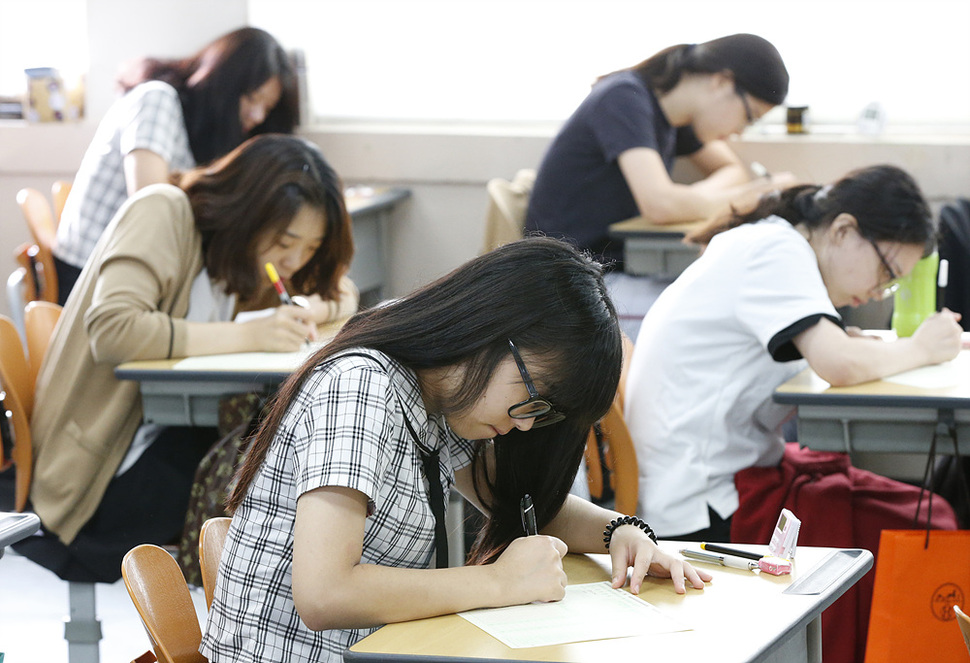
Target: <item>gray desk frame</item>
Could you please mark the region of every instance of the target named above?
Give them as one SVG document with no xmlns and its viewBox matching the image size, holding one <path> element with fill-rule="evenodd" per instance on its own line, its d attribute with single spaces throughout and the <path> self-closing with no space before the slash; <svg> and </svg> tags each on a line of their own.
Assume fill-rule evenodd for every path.
<svg viewBox="0 0 970 663">
<path fill-rule="evenodd" d="M 849 388 L 820 390 L 811 386 L 817 380 L 810 368 L 783 385 L 773 395 L 774 402 L 798 406 L 798 441 L 811 449 L 826 451 L 908 454 L 926 455 L 935 432 L 948 438 L 955 433 L 959 442 L 959 454 L 970 454 L 970 393 L 934 394 L 914 389 L 909 393 L 882 393 L 883 382 L 879 381 Z M 937 454 L 949 454 L 953 452 L 952 440 L 944 439 L 938 442 Z"/>
<path fill-rule="evenodd" d="M 411 195 L 409 190 L 404 188 L 386 188 L 351 187 L 348 191 L 347 204 L 352 218 L 355 249 L 355 253 L 350 269 L 349 275 L 360 291 L 362 307 L 372 306 L 384 298 L 384 286 L 386 282 L 387 248 L 387 225 L 394 206 Z M 349 192 L 368 190 L 366 194 L 358 197 Z"/>
<path fill-rule="evenodd" d="M 609 238 L 623 240 L 624 252 L 624 273 L 640 276 L 646 275 L 672 279 L 677 276 L 699 256 L 699 247 L 684 243 L 686 223 L 668 227 L 647 225 L 638 218 L 610 225 Z"/>
</svg>

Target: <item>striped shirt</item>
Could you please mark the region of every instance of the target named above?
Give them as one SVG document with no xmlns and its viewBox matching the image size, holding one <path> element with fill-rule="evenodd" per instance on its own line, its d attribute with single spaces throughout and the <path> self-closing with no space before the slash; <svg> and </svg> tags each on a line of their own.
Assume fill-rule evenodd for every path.
<svg viewBox="0 0 970 663">
<path fill-rule="evenodd" d="M 171 170 L 183 170 L 195 167 L 178 93 L 171 85 L 158 81 L 150 81 L 136 86 L 114 104 L 101 122 L 76 175 L 58 227 L 54 252 L 61 260 L 82 269 L 104 230 L 128 196 L 124 170 L 124 159 L 132 150 L 141 149 L 151 151 L 165 160 Z"/>
<path fill-rule="evenodd" d="M 372 350 L 360 350 L 330 359 L 315 369 L 286 413 L 260 471 L 234 516 L 221 562 L 214 600 L 200 651 L 212 661 L 341 661 L 344 650 L 376 629 L 371 628 L 310 631 L 299 618 L 292 599 L 292 556 L 297 497 L 321 486 L 350 487 L 368 497 L 368 515 L 365 525 L 361 563 L 410 568 L 430 568 L 434 553 L 434 521 L 419 453 L 403 421 L 406 415 L 427 449 L 440 449 L 440 471 L 446 506 L 455 471 L 470 464 L 475 444 L 452 434 L 443 417 L 429 415 L 424 407 L 415 375 L 387 356 Z"/>
</svg>

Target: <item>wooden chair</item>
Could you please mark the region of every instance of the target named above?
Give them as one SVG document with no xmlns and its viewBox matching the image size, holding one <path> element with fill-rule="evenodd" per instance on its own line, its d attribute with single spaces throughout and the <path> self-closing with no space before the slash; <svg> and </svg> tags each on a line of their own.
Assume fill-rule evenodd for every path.
<svg viewBox="0 0 970 663">
<path fill-rule="evenodd" d="M 211 608 L 219 565 L 231 519 L 230 517 L 211 518 L 203 523 L 200 533 L 199 552 L 199 559 L 207 607 Z"/>
<path fill-rule="evenodd" d="M 29 423 L 33 405 L 33 384 L 30 378 L 30 372 L 18 331 L 11 320 L 5 316 L 0 316 L 0 388 L 4 392 L 2 417 L 9 427 L 3 429 L 3 435 L 13 439 L 5 439 L 2 447 L 9 451 L 9 457 L 0 453 L 3 468 L 15 465 L 15 509 L 20 513 L 26 508 L 32 471 L 32 447 Z"/>
<path fill-rule="evenodd" d="M 523 169 L 518 171 L 511 182 L 500 178 L 495 178 L 486 183 L 489 196 L 489 205 L 486 218 L 485 235 L 481 253 L 484 253 L 509 242 L 519 239 L 523 236 L 525 219 L 529 201 L 536 176 L 535 170 Z"/>
<path fill-rule="evenodd" d="M 42 275 L 42 279 L 35 280 L 36 297 L 43 300 L 56 303 L 58 299 L 57 277 L 53 259 L 52 249 L 55 241 L 57 224 L 49 202 L 40 191 L 30 188 L 24 188 L 17 193 L 17 200 L 37 248 L 36 260 L 40 267 L 34 272 Z"/>
<path fill-rule="evenodd" d="M 624 350 L 623 367 L 616 397 L 610 409 L 599 423 L 601 440 L 597 439 L 596 430 L 592 429 L 587 439 L 586 453 L 587 477 L 591 496 L 598 498 L 603 497 L 607 473 L 614 496 L 614 510 L 627 515 L 636 515 L 639 475 L 635 448 L 624 419 L 624 402 L 626 377 L 634 344 L 624 334 L 623 338 Z"/>
<path fill-rule="evenodd" d="M 970 652 L 970 617 L 958 606 L 954 604 L 953 609 L 958 623 L 969 652 Z"/>
<path fill-rule="evenodd" d="M 36 379 L 56 324 L 63 308 L 58 304 L 42 301 L 31 301 L 25 307 L 24 319 L 30 377 L 31 384 L 36 388 Z"/>
<path fill-rule="evenodd" d="M 122 562 L 122 574 L 126 587 L 147 632 L 157 660 L 163 663 L 205 663 L 206 659 L 198 651 L 202 636 L 200 626 L 187 584 L 177 563 L 170 553 L 160 547 L 149 544 L 141 544 L 128 552 Z"/>
<path fill-rule="evenodd" d="M 64 206 L 64 205 L 72 187 L 72 182 L 67 180 L 57 180 L 52 185 L 51 190 L 53 205 L 53 209 L 55 224 L 59 224 Z"/>
</svg>

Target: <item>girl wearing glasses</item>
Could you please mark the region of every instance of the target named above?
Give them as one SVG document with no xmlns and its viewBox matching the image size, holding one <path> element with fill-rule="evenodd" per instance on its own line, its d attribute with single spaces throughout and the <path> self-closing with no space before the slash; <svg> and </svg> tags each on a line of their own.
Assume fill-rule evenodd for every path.
<svg viewBox="0 0 970 663">
<path fill-rule="evenodd" d="M 785 100 L 790 77 L 776 48 L 766 40 L 751 34 L 735 34 L 703 43 L 676 45 L 663 50 L 637 65 L 602 77 L 553 140 L 538 170 L 527 213 L 526 229 L 574 241 L 577 245 L 616 263 L 607 283 L 622 319 L 636 317 L 636 323 L 623 329 L 634 339 L 640 318 L 645 312 L 642 291 L 662 288 L 667 282 L 654 284 L 622 275 L 623 244 L 608 237 L 608 225 L 638 216 L 660 225 L 704 219 L 726 210 L 729 203 L 749 199 L 752 204 L 759 193 L 795 182 L 790 174 L 754 177 L 725 141 Z M 702 179 L 692 184 L 675 183 L 671 178 L 677 156 L 687 157 Z"/>
<path fill-rule="evenodd" d="M 692 238 L 708 246 L 702 255 L 660 296 L 644 320 L 632 358 L 626 397 L 626 417 L 637 451 L 640 474 L 639 511 L 663 537 L 720 541 L 730 541 L 731 516 L 739 506 L 733 475 L 746 467 L 778 465 L 785 449 L 780 427 L 793 411 L 772 401 L 773 390 L 807 366 L 834 386 L 851 385 L 954 358 L 960 350 L 959 316 L 947 310 L 929 317 L 910 338 L 884 342 L 846 332 L 835 308 L 859 305 L 888 293 L 897 277 L 910 273 L 935 236 L 930 212 L 913 178 L 895 166 L 875 166 L 856 171 L 830 186 L 798 186 L 765 196 L 752 212 L 735 215 Z"/>
<path fill-rule="evenodd" d="M 532 237 L 500 248 L 401 300 L 355 315 L 335 338 L 285 384 L 253 444 L 230 501 L 233 517 L 201 652 L 211 661 L 285 660 L 340 661 L 344 650 L 381 624 L 476 608 L 562 599 L 565 581 L 560 559 L 567 550 L 604 552 L 604 529 L 610 530 L 615 586 L 622 586 L 632 565 L 631 587 L 637 592 L 646 573 L 671 578 L 677 592 L 685 592 L 685 579 L 697 589 L 711 576 L 659 551 L 644 523 L 609 525 L 618 515 L 568 494 L 591 424 L 604 414 L 614 398 L 622 361 L 621 337 L 599 266 L 563 242 Z M 489 516 L 471 551 L 471 566 L 444 569 L 439 525 L 452 487 Z M 540 536 L 522 536 L 521 499 L 531 494 Z"/>
</svg>

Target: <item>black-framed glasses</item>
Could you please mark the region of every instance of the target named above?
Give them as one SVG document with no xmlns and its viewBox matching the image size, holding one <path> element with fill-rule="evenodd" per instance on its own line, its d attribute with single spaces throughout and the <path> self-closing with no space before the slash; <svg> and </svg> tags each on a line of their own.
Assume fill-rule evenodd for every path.
<svg viewBox="0 0 970 663">
<path fill-rule="evenodd" d="M 565 415 L 555 410 L 554 406 L 547 400 L 540 396 L 515 344 L 509 339 L 508 344 L 520 374 L 529 394 L 529 398 L 508 408 L 508 415 L 514 419 L 534 419 L 532 429 L 556 423 L 565 419 Z"/>
<path fill-rule="evenodd" d="M 889 276 L 888 280 L 876 286 L 873 291 L 878 292 L 881 298 L 884 299 L 892 295 L 898 289 L 899 285 L 898 281 L 899 277 L 893 269 L 883 253 L 874 240 L 864 235 L 860 230 L 860 235 L 872 246 L 885 271 Z"/>
<path fill-rule="evenodd" d="M 749 102 L 746 91 L 739 85 L 735 84 L 735 92 L 742 102 L 745 114 L 746 121 L 746 125 L 752 125 L 757 119 L 754 114 Z"/>
</svg>

